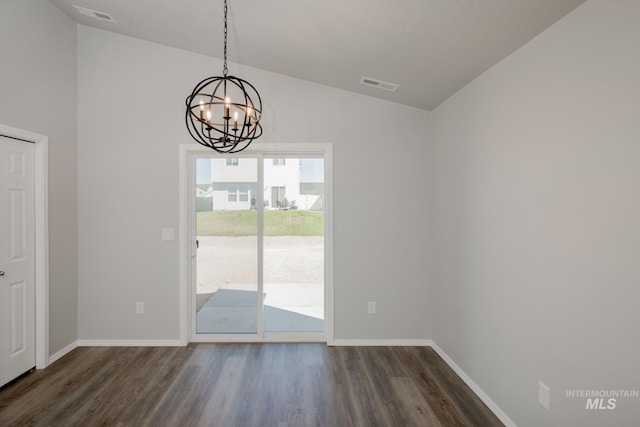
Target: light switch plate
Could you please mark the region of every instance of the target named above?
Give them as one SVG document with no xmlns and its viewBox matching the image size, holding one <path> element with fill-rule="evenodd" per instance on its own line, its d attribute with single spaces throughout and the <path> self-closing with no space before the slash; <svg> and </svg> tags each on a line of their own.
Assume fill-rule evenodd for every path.
<svg viewBox="0 0 640 427">
<path fill-rule="evenodd" d="M 368 302 L 368 314 L 375 314 L 376 312 L 376 302 L 370 301 L 372 302 Z"/>
<path fill-rule="evenodd" d="M 174 240 L 175 237 L 173 228 L 163 228 L 162 231 L 162 240 L 166 241 L 170 241 Z"/>
</svg>

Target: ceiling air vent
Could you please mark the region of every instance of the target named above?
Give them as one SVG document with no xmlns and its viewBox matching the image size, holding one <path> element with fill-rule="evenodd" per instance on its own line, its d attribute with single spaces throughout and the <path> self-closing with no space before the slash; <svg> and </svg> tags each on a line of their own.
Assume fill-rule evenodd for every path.
<svg viewBox="0 0 640 427">
<path fill-rule="evenodd" d="M 72 5 L 80 14 L 101 20 L 115 23 L 116 21 L 110 14 L 89 9 L 75 5 Z"/>
<path fill-rule="evenodd" d="M 360 83 L 366 86 L 374 87 L 380 89 L 394 92 L 398 89 L 399 85 L 382 81 L 376 79 L 365 77 L 361 77 Z"/>
</svg>

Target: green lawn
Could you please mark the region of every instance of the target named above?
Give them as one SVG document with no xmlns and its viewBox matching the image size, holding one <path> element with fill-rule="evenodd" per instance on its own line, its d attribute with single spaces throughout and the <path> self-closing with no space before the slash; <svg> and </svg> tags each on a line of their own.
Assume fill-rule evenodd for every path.
<svg viewBox="0 0 640 427">
<path fill-rule="evenodd" d="M 197 212 L 197 236 L 244 236 L 257 234 L 257 211 L 208 211 L 206 212 Z M 264 235 L 270 236 L 287 235 L 295 235 L 308 236 L 324 234 L 324 213 L 314 211 L 282 210 L 264 211 Z"/>
</svg>

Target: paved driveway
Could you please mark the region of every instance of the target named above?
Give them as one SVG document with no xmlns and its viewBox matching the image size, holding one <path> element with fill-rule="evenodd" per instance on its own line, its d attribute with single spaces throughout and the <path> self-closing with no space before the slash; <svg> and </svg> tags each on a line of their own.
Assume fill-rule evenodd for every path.
<svg viewBox="0 0 640 427">
<path fill-rule="evenodd" d="M 197 293 L 205 294 L 214 292 L 224 285 L 232 285 L 252 283 L 257 283 L 257 237 L 234 237 L 200 236 L 197 258 Z M 324 256 L 324 236 L 264 236 L 264 283 L 303 284 L 323 284 Z"/>
</svg>

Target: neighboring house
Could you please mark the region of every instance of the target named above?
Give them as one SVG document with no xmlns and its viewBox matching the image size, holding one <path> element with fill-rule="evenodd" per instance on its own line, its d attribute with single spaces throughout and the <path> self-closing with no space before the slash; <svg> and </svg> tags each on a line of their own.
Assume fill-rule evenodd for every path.
<svg viewBox="0 0 640 427">
<path fill-rule="evenodd" d="M 198 202 L 198 208 L 212 206 L 207 210 L 249 210 L 258 198 L 257 189 L 257 160 L 248 158 L 215 158 L 211 160 L 211 185 L 198 185 L 196 191 L 197 198 L 202 198 L 203 202 Z M 263 197 L 265 209 L 279 209 L 295 207 L 301 209 L 322 210 L 323 184 L 319 183 L 308 184 L 311 193 L 305 193 L 305 184 L 300 182 L 300 160 L 288 158 L 265 159 L 264 168 L 264 190 Z"/>
<path fill-rule="evenodd" d="M 212 205 L 214 210 L 249 210 L 251 207 L 252 199 L 257 199 L 257 174 L 256 159 L 240 158 L 215 158 L 211 160 L 212 196 Z"/>
<path fill-rule="evenodd" d="M 266 159 L 264 163 L 264 180 L 265 190 L 264 195 L 265 207 L 272 209 L 286 208 L 297 204 L 300 197 L 300 159 L 293 159 L 275 158 L 273 159 Z"/>
</svg>

